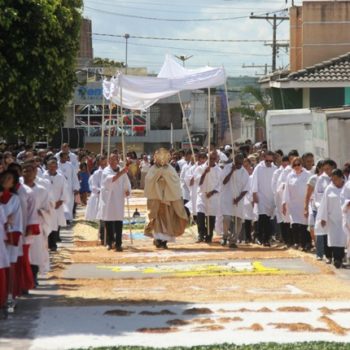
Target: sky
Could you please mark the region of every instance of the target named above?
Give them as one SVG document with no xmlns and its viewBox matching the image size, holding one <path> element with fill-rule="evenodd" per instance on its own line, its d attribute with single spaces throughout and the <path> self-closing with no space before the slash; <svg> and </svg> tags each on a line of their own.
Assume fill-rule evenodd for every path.
<svg viewBox="0 0 350 350">
<path fill-rule="evenodd" d="M 243 65 L 271 65 L 272 57 L 272 47 L 263 44 L 265 39 L 270 44 L 272 40 L 272 26 L 265 20 L 249 19 L 250 14 L 265 16 L 266 13 L 274 13 L 290 6 L 291 0 L 276 0 L 179 0 L 173 1 L 155 0 L 84 0 L 84 16 L 92 20 L 93 44 L 94 56 L 112 59 L 125 62 L 125 33 L 129 34 L 128 45 L 128 67 L 147 67 L 149 73 L 158 73 L 166 54 L 190 57 L 185 63 L 187 68 L 195 68 L 208 65 L 213 66 L 224 66 L 226 71 L 229 76 L 259 75 L 264 73 L 264 68 L 242 68 Z M 277 40 L 289 40 L 289 21 L 285 20 L 278 26 L 277 35 Z M 285 49 L 281 47 L 277 60 L 277 67 L 287 67 L 289 61 L 288 54 Z M 149 39 L 133 38 L 138 37 L 167 38 L 179 39 L 224 40 L 219 42 Z M 243 40 L 245 42 L 225 42 L 225 40 Z M 300 5 L 301 0 L 294 0 L 295 5 Z M 287 15 L 287 12 L 278 12 L 277 15 Z M 249 40 L 263 40 L 260 42 L 249 42 Z M 123 36 L 118 37 L 108 35 Z"/>
</svg>

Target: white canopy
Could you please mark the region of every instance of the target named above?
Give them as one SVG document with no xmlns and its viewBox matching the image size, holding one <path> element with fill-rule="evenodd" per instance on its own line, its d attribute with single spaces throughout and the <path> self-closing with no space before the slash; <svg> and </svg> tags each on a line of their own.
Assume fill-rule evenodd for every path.
<svg viewBox="0 0 350 350">
<path fill-rule="evenodd" d="M 186 69 L 176 62 L 172 56 L 167 55 L 158 77 L 126 76 L 120 73 L 109 81 L 104 80 L 103 85 L 103 92 L 106 99 L 110 100 L 118 105 L 122 105 L 124 108 L 144 110 L 151 106 L 160 99 L 174 95 L 184 90 L 191 90 L 214 87 L 225 84 L 226 79 L 226 75 L 223 68 L 217 68 L 207 67 L 196 69 Z"/>
</svg>

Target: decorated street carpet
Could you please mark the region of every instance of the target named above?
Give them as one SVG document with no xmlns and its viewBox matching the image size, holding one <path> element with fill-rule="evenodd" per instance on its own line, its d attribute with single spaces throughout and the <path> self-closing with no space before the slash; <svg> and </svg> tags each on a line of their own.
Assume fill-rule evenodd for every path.
<svg viewBox="0 0 350 350">
<path fill-rule="evenodd" d="M 349 302 L 337 302 L 315 301 L 311 302 L 259 302 L 208 304 L 189 304 L 185 303 L 169 304 L 120 305 L 75 307 L 46 307 L 42 309 L 35 333 L 35 339 L 32 345 L 31 350 L 44 350 L 65 349 L 100 346 L 114 346 L 131 345 L 160 347 L 206 345 L 222 343 L 230 343 L 241 344 L 265 342 L 274 342 L 283 343 L 305 341 L 327 341 L 350 342 L 350 307 Z"/>
<path fill-rule="evenodd" d="M 84 279 L 97 278 L 113 278 L 117 279 L 124 278 L 146 278 L 169 277 L 194 277 L 199 276 L 203 277 L 220 276 L 247 275 L 275 275 L 284 274 L 317 273 L 319 272 L 316 267 L 300 259 L 271 259 L 262 261 L 216 261 L 194 262 L 147 264 L 139 264 L 135 265 L 129 264 L 120 265 L 86 264 L 76 264 L 70 265 L 64 272 L 64 278 L 80 278 Z"/>
</svg>

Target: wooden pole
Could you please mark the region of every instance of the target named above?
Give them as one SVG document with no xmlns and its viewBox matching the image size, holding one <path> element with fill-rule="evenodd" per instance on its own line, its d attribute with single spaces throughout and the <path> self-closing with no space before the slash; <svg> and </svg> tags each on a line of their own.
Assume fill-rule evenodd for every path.
<svg viewBox="0 0 350 350">
<path fill-rule="evenodd" d="M 185 125 L 187 136 L 189 140 L 191 150 L 193 159 L 194 161 L 194 151 L 192 142 L 191 137 L 189 130 L 187 119 L 185 115 L 185 113 L 182 101 L 180 94 L 179 92 L 178 95 L 178 96 L 182 112 L 183 118 L 185 122 Z"/>
<path fill-rule="evenodd" d="M 109 120 L 108 137 L 108 149 L 107 154 L 109 159 L 110 153 L 111 141 L 111 137 L 112 121 L 112 101 L 110 100 L 109 106 L 110 112 L 109 116 Z"/>
<path fill-rule="evenodd" d="M 208 138 L 207 136 L 208 144 L 208 165 L 210 168 L 210 153 L 211 135 L 211 95 L 210 88 L 208 88 Z M 207 232 L 208 238 L 210 235 L 210 216 L 208 212 L 207 217 Z M 208 204 L 209 200 L 207 197 L 207 211 L 209 206 Z"/>
<path fill-rule="evenodd" d="M 102 105 L 102 113 L 101 130 L 101 142 L 100 153 L 102 156 L 103 152 L 104 138 L 104 120 L 105 114 L 104 116 L 105 104 L 105 98 L 103 94 Z"/>
<path fill-rule="evenodd" d="M 228 93 L 227 84 L 225 80 L 225 92 L 227 108 L 227 111 L 229 126 L 230 133 L 231 145 L 233 151 L 233 142 L 234 144 L 233 132 L 231 116 L 229 105 Z"/>
<path fill-rule="evenodd" d="M 123 156 L 124 166 L 125 168 L 127 166 L 126 161 L 126 156 L 125 141 L 125 137 L 124 133 L 125 133 L 124 127 L 123 114 L 123 104 L 122 100 L 123 96 L 122 91 L 123 93 L 122 86 L 120 86 L 120 114 L 121 118 L 122 134 L 122 152 Z M 129 229 L 130 241 L 132 245 L 133 243 L 133 239 L 131 223 L 130 208 L 129 201 L 129 197 L 128 195 L 126 199 L 127 201 L 127 208 L 129 225 Z"/>
</svg>

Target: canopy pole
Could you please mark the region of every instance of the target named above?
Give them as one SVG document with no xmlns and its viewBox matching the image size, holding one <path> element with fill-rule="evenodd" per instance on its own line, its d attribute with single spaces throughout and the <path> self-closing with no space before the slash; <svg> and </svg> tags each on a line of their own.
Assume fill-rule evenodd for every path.
<svg viewBox="0 0 350 350">
<path fill-rule="evenodd" d="M 194 151 L 191 136 L 189 130 L 188 124 L 184 109 L 181 97 L 180 92 L 178 92 L 178 96 L 182 112 L 183 118 L 185 122 L 185 125 L 187 136 L 189 140 L 193 160 L 195 160 L 194 155 Z"/>
<path fill-rule="evenodd" d="M 104 138 L 104 117 L 105 117 L 104 113 L 105 107 L 105 98 L 103 93 L 102 106 L 102 113 L 101 130 L 101 145 L 100 152 L 101 156 L 103 154 Z"/>
<path fill-rule="evenodd" d="M 108 137 L 108 153 L 107 151 L 108 159 L 110 155 L 111 139 L 112 122 L 112 101 L 110 100 L 109 108 L 110 110 L 109 116 L 109 120 Z"/>
<path fill-rule="evenodd" d="M 207 136 L 208 144 L 208 167 L 210 167 L 210 153 L 211 135 L 211 97 L 210 86 L 208 89 L 208 109 L 208 138 Z M 207 231 L 208 239 L 210 236 L 210 216 L 208 211 L 207 218 Z M 207 211 L 209 206 L 208 204 L 209 200 L 206 196 L 207 204 Z"/>
<path fill-rule="evenodd" d="M 122 95 L 123 90 L 121 86 L 120 91 L 120 113 L 121 119 L 122 139 L 122 150 L 124 166 L 125 168 L 127 165 L 126 156 L 125 141 L 125 137 L 124 133 L 125 133 L 123 117 L 123 101 L 122 103 L 123 93 Z M 131 223 L 130 208 L 129 200 L 129 196 L 126 197 L 127 203 L 127 208 L 129 227 L 129 231 L 130 241 L 133 246 L 133 239 Z"/>
<path fill-rule="evenodd" d="M 227 112 L 229 125 L 230 133 L 231 145 L 233 151 L 233 142 L 234 144 L 233 132 L 231 116 L 231 114 L 229 106 L 229 102 L 228 93 L 227 84 L 226 80 L 224 85 L 225 89 L 225 94 L 226 98 Z"/>
</svg>

